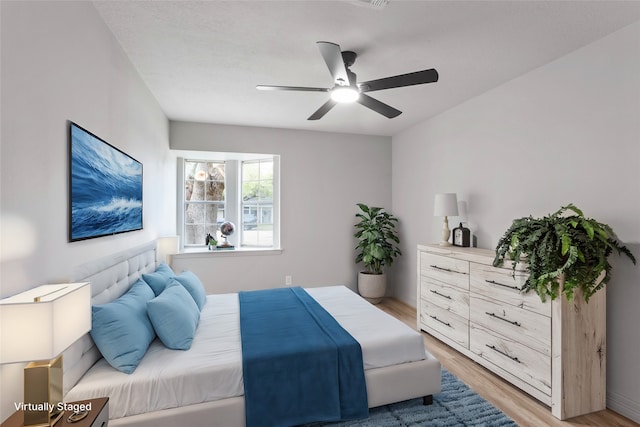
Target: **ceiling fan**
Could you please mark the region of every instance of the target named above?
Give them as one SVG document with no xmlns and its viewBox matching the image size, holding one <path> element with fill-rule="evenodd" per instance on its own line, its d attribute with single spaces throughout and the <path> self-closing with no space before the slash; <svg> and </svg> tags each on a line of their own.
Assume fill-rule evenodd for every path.
<svg viewBox="0 0 640 427">
<path fill-rule="evenodd" d="M 389 118 L 398 117 L 402 112 L 365 94 L 365 92 L 436 82 L 438 81 L 438 72 L 434 69 L 420 71 L 358 83 L 355 74 L 350 69 L 356 60 L 357 54 L 351 51 L 342 51 L 338 44 L 318 40 L 317 44 L 333 78 L 335 86 L 330 88 L 261 85 L 255 86 L 259 90 L 274 90 L 297 91 L 330 92 L 330 99 L 311 115 L 307 120 L 319 120 L 338 103 L 356 102 Z"/>
</svg>

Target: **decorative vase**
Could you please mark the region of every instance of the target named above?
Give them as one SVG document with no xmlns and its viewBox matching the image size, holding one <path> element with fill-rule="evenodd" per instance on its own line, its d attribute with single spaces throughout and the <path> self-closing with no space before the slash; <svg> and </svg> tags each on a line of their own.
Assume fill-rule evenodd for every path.
<svg viewBox="0 0 640 427">
<path fill-rule="evenodd" d="M 376 304 L 380 303 L 384 298 L 386 291 L 386 273 L 378 274 L 363 272 L 359 272 L 358 279 L 358 290 L 361 296 L 371 303 Z"/>
</svg>

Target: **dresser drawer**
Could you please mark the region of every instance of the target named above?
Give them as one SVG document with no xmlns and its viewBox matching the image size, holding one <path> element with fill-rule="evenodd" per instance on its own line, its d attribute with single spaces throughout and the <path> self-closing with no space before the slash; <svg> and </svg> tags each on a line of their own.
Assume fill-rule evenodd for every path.
<svg viewBox="0 0 640 427">
<path fill-rule="evenodd" d="M 470 321 L 504 336 L 510 340 L 516 341 L 547 356 L 551 356 L 551 318 L 496 300 L 471 293 L 470 301 Z"/>
<path fill-rule="evenodd" d="M 453 285 L 465 290 L 469 290 L 469 263 L 470 262 L 428 253 L 421 253 L 420 263 L 421 267 L 421 275 L 430 277 L 439 281 Z"/>
<path fill-rule="evenodd" d="M 515 376 L 549 396 L 551 395 L 551 357 L 542 354 L 516 341 L 507 338 L 472 322 L 470 328 L 470 349 L 473 353 Z"/>
<path fill-rule="evenodd" d="M 455 314 L 465 319 L 469 319 L 469 292 L 444 282 L 422 276 L 421 281 L 421 300 L 435 305 L 447 311 Z"/>
<path fill-rule="evenodd" d="M 468 320 L 439 307 L 427 301 L 421 300 L 420 323 L 428 329 L 432 329 L 459 345 L 465 348 L 469 347 L 469 325 Z"/>
<path fill-rule="evenodd" d="M 475 263 L 470 263 L 470 290 L 473 292 L 531 311 L 550 317 L 551 315 L 551 305 L 549 302 L 543 303 L 535 292 L 522 293 L 521 289 L 527 277 L 525 272 L 517 272 L 514 279 L 512 269 L 499 268 Z"/>
</svg>

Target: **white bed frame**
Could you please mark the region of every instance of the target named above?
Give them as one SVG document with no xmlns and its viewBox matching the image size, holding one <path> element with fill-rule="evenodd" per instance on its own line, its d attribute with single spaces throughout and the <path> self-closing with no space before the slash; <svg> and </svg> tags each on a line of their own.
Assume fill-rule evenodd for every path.
<svg viewBox="0 0 640 427">
<path fill-rule="evenodd" d="M 441 391 L 441 369 L 439 361 L 427 352 L 427 358 L 420 361 L 400 364 L 382 368 L 370 369 L 365 371 L 369 408 L 423 396 L 426 403 L 430 403 L 432 395 Z M 102 304 L 115 300 L 127 291 L 143 273 L 153 272 L 157 266 L 156 243 L 155 241 L 82 266 L 73 275 L 73 281 L 90 281 L 92 290 L 92 305 Z M 178 425 L 194 427 L 245 427 L 244 397 L 240 396 L 214 401 L 157 411 L 111 420 L 109 426 L 172 427 Z M 88 333 L 64 352 L 64 395 L 68 392 L 90 368 L 102 357 Z"/>
</svg>

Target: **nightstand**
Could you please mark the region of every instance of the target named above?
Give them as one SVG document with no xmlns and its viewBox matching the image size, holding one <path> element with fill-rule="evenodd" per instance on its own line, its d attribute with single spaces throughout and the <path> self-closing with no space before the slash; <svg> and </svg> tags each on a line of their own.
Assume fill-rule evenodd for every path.
<svg viewBox="0 0 640 427">
<path fill-rule="evenodd" d="M 66 410 L 63 416 L 53 427 L 107 427 L 109 418 L 108 401 L 107 397 L 81 401 L 69 402 L 64 404 L 71 410 Z M 68 417 L 72 414 L 74 405 L 86 405 L 91 403 L 91 410 L 85 418 L 77 422 L 71 423 L 68 422 Z M 0 427 L 23 427 L 23 411 L 16 411 L 6 420 L 2 423 Z"/>
</svg>

